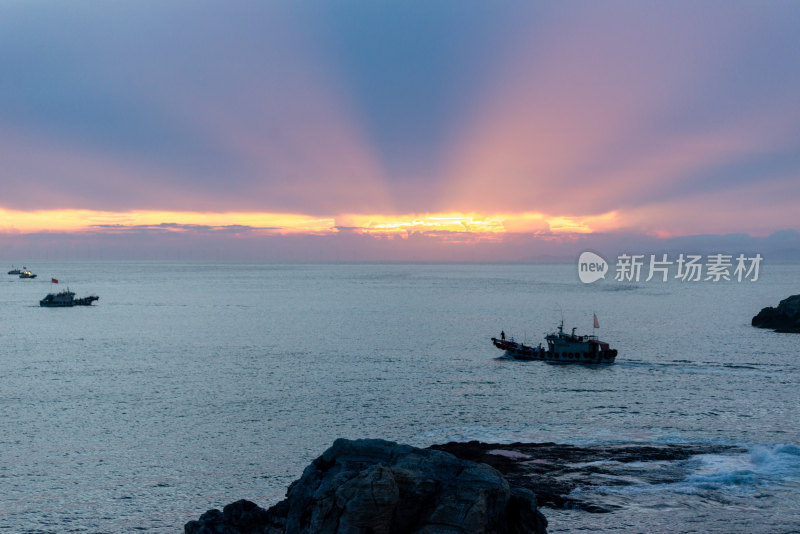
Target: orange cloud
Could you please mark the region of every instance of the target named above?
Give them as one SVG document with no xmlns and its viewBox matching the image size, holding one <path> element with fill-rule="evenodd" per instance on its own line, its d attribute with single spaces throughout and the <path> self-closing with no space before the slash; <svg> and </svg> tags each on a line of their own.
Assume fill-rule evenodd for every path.
<svg viewBox="0 0 800 534">
<path fill-rule="evenodd" d="M 6 233 L 64 232 L 70 233 L 107 228 L 118 228 L 166 225 L 219 227 L 234 226 L 242 226 L 274 233 L 293 233 L 322 234 L 335 232 L 334 218 L 322 218 L 298 214 L 252 213 L 212 213 L 190 212 L 146 211 L 113 212 L 109 211 L 71 210 L 17 211 L 0 209 L 0 231 Z"/>
</svg>

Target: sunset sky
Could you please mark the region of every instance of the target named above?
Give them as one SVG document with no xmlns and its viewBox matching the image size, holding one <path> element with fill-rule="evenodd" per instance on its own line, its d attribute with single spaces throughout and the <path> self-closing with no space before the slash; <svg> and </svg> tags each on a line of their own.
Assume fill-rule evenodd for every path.
<svg viewBox="0 0 800 534">
<path fill-rule="evenodd" d="M 650 242 L 704 234 L 746 234 L 755 239 L 800 226 L 800 2 L 561 2 L 441 0 L 392 2 L 138 1 L 119 2 L 11 0 L 0 3 L 0 258 L 101 255 L 104 247 L 124 247 L 130 257 L 154 258 L 179 249 L 188 257 L 229 257 L 297 259 L 471 259 L 470 246 L 495 247 L 499 259 L 514 259 L 507 251 L 527 246 L 524 258 L 567 253 L 559 244 Z"/>
</svg>

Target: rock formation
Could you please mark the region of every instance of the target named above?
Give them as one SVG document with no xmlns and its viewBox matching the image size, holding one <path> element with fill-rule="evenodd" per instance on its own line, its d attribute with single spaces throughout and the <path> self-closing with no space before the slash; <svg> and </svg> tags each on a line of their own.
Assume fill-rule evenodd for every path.
<svg viewBox="0 0 800 534">
<path fill-rule="evenodd" d="M 757 315 L 753 317 L 751 324 L 756 327 L 773 329 L 777 332 L 788 333 L 800 333 L 800 295 L 793 295 L 781 301 L 777 307 L 767 307 L 762 309 Z"/>
<path fill-rule="evenodd" d="M 591 513 L 602 513 L 621 509 L 629 505 L 624 499 L 591 489 L 637 485 L 642 487 L 681 483 L 690 473 L 690 458 L 699 455 L 746 454 L 746 449 L 730 445 L 641 443 L 595 445 L 586 447 L 549 443 L 489 444 L 478 442 L 437 444 L 425 450 L 378 440 L 337 440 L 331 448 L 313 462 L 289 488 L 286 499 L 266 511 L 247 500 L 228 504 L 222 511 L 211 510 L 185 526 L 186 534 L 393 533 L 534 533 L 545 532 L 547 522 L 536 507 L 569 508 Z"/>
<path fill-rule="evenodd" d="M 499 472 L 488 465 L 460 459 L 444 451 L 417 448 L 381 440 L 339 440 L 305 469 L 301 477 L 288 488 L 286 499 L 267 510 L 247 501 L 239 501 L 226 506 L 223 511 L 212 510 L 185 525 L 185 534 L 332 534 L 457 533 L 537 534 L 546 532 L 547 521 L 537 509 L 535 494 L 528 489 L 511 486 Z"/>
</svg>

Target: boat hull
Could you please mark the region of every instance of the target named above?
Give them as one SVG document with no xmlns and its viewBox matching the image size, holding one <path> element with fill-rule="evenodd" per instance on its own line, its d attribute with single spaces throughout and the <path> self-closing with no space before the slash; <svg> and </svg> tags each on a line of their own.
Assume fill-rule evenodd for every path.
<svg viewBox="0 0 800 534">
<path fill-rule="evenodd" d="M 574 351 L 560 350 L 552 351 L 530 346 L 504 339 L 491 338 L 495 347 L 505 351 L 506 356 L 519 360 L 536 361 L 543 361 L 558 364 L 576 364 L 593 365 L 614 363 L 617 355 L 617 349 L 607 349 L 599 344 L 583 344 L 573 346 Z M 587 350 L 579 350 L 575 347 L 585 347 Z"/>
<path fill-rule="evenodd" d="M 62 301 L 48 300 L 46 299 L 40 300 L 40 307 L 66 307 L 85 306 L 89 306 L 95 301 L 100 299 L 96 296 L 90 296 L 84 298 L 74 299 L 70 301 Z"/>
<path fill-rule="evenodd" d="M 515 359 L 532 361 L 537 360 L 545 360 L 544 356 L 546 351 L 537 347 L 532 347 L 524 345 L 524 344 L 502 339 L 492 338 L 493 344 L 498 348 L 505 351 L 506 355 Z"/>
<path fill-rule="evenodd" d="M 606 351 L 599 351 L 595 353 L 588 352 L 580 353 L 571 353 L 565 352 L 559 353 L 547 352 L 544 361 L 551 363 L 566 364 L 564 363 L 575 364 L 589 364 L 593 365 L 602 364 L 609 364 L 614 363 L 617 353 L 615 349 L 611 349 Z"/>
</svg>

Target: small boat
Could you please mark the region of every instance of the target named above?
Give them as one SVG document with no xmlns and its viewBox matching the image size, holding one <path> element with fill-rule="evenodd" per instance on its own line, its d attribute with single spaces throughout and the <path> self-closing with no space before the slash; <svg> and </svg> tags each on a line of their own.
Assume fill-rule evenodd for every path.
<svg viewBox="0 0 800 534">
<path fill-rule="evenodd" d="M 26 270 L 24 270 L 19 273 L 19 278 L 26 279 L 33 279 L 37 277 L 37 275 L 32 273 L 33 272 Z"/>
<path fill-rule="evenodd" d="M 6 274 L 10 275 L 20 275 L 22 271 L 12 265 L 12 269 Z"/>
<path fill-rule="evenodd" d="M 563 320 L 557 331 L 545 336 L 547 346 L 546 350 L 540 343 L 538 347 L 528 346 L 522 343 L 515 342 L 513 338 L 507 340 L 503 331 L 500 338 L 491 338 L 494 346 L 505 351 L 506 355 L 518 360 L 539 360 L 554 363 L 609 364 L 615 361 L 618 351 L 610 348 L 609 344 L 600 340 L 594 335 L 577 336 L 573 327 L 571 335 L 563 332 Z M 595 326 L 597 325 L 595 316 Z"/>
<path fill-rule="evenodd" d="M 44 299 L 40 300 L 40 307 L 64 307 L 85 306 L 89 306 L 95 301 L 99 300 L 99 296 L 91 296 L 75 299 L 74 297 L 75 293 L 68 290 L 54 294 L 52 293 L 47 295 Z"/>
</svg>

